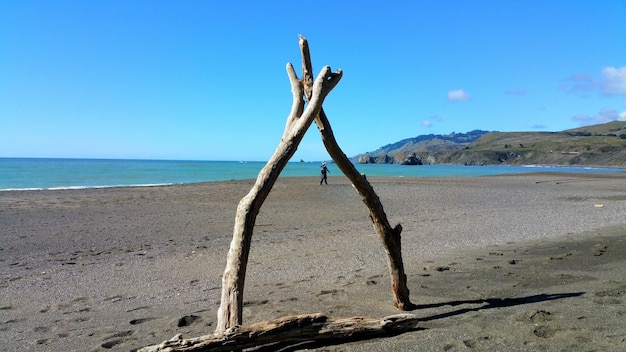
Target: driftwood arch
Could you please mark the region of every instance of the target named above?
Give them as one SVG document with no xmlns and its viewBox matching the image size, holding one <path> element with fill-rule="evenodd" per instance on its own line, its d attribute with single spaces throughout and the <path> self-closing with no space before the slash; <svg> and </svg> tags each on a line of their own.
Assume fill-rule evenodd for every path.
<svg viewBox="0 0 626 352">
<path fill-rule="evenodd" d="M 293 103 L 281 141 L 270 159 L 259 173 L 255 183 L 247 195 L 242 198 L 238 205 L 232 239 L 222 280 L 221 304 L 218 310 L 216 329 L 213 334 L 183 341 L 180 335 L 161 344 L 144 348 L 139 351 L 216 351 L 245 348 L 259 344 L 282 342 L 349 337 L 384 335 L 410 330 L 416 323 L 416 316 L 404 314 L 377 319 L 365 318 L 332 319 L 319 314 L 311 314 L 280 318 L 275 320 L 243 327 L 243 296 L 246 272 L 252 236 L 257 215 L 279 175 L 294 154 L 305 133 L 311 125 L 315 121 L 326 149 L 340 170 L 347 176 L 369 210 L 369 217 L 378 236 L 381 240 L 386 252 L 391 279 L 391 286 L 395 306 L 401 310 L 411 310 L 415 307 L 410 301 L 401 253 L 401 225 L 390 226 L 379 198 L 365 177 L 359 173 L 338 145 L 327 117 L 322 107 L 324 100 L 341 79 L 343 71 L 332 72 L 329 66 L 324 66 L 317 77 L 313 79 L 308 41 L 300 35 L 299 44 L 302 56 L 302 76 L 300 80 L 290 62 L 286 67 L 293 94 Z"/>
<path fill-rule="evenodd" d="M 302 55 L 302 80 L 298 79 L 292 65 L 288 63 L 287 70 L 292 87 L 293 104 L 282 139 L 274 154 L 259 174 L 253 187 L 238 205 L 233 237 L 230 247 L 226 268 L 222 280 L 222 291 L 216 333 L 220 333 L 234 327 L 242 325 L 243 291 L 246 269 L 255 220 L 262 205 L 279 175 L 295 152 L 306 131 L 314 119 L 322 136 L 323 142 L 330 155 L 340 169 L 350 180 L 369 210 L 369 217 L 386 250 L 391 277 L 392 291 L 396 307 L 405 311 L 414 307 L 410 301 L 401 253 L 401 225 L 391 228 L 379 198 L 365 177 L 359 173 L 338 145 L 322 106 L 323 101 L 342 77 L 342 70 L 332 73 L 330 67 L 325 66 L 314 81 L 309 48 L 307 39 L 301 36 L 299 43 Z M 305 100 L 309 103 L 304 110 Z"/>
</svg>

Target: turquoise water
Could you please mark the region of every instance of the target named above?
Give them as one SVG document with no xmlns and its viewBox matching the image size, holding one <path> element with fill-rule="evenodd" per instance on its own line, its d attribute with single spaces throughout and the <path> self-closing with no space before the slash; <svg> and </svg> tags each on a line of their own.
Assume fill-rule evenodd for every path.
<svg viewBox="0 0 626 352">
<path fill-rule="evenodd" d="M 27 190 L 84 188 L 105 187 L 162 185 L 249 179 L 254 179 L 266 162 L 210 161 L 171 161 L 147 160 L 68 159 L 0 158 L 0 190 Z M 626 172 L 626 169 L 563 167 L 476 166 L 441 165 L 407 166 L 398 165 L 356 164 L 358 171 L 372 177 L 379 176 L 412 177 L 469 177 L 538 171 L 601 172 Z M 290 162 L 281 174 L 282 177 L 319 176 L 319 162 Z M 332 162 L 329 166 L 330 177 L 343 174 Z"/>
</svg>

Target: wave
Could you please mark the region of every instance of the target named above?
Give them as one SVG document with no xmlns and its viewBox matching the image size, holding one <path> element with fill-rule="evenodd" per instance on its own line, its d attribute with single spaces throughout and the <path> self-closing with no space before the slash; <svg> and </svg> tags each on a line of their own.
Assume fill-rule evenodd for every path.
<svg viewBox="0 0 626 352">
<path fill-rule="evenodd" d="M 0 192 L 7 191 L 43 191 L 66 190 L 70 190 L 93 189 L 118 188 L 125 187 L 152 187 L 173 185 L 176 183 L 154 183 L 152 184 L 140 184 L 118 185 L 109 185 L 87 186 L 64 186 L 44 188 L 10 188 L 0 189 Z"/>
<path fill-rule="evenodd" d="M 541 165 L 530 164 L 528 165 L 521 165 L 522 168 L 553 168 L 557 167 L 562 168 L 565 166 L 559 166 Z"/>
<path fill-rule="evenodd" d="M 526 165 L 520 165 L 520 167 L 525 168 L 536 168 L 551 169 L 555 169 L 558 171 L 562 170 L 566 171 L 573 170 L 578 170 L 601 171 L 622 171 L 626 170 L 626 169 L 619 167 L 603 167 L 585 166 L 581 166 L 549 165 L 541 165 L 530 164 Z"/>
</svg>

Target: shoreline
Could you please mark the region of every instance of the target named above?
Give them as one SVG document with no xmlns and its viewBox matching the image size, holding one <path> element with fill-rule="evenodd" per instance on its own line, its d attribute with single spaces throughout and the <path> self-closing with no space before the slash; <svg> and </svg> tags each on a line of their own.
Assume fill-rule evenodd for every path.
<svg viewBox="0 0 626 352">
<path fill-rule="evenodd" d="M 367 177 L 380 198 L 391 224 L 402 223 L 403 257 L 412 299 L 418 306 L 419 330 L 391 338 L 357 342 L 323 349 L 340 351 L 449 350 L 547 351 L 568 349 L 574 337 L 581 349 L 622 350 L 626 347 L 625 321 L 626 257 L 626 174 L 578 174 L 549 172 L 491 176 L 447 178 Z M 165 186 L 69 190 L 0 192 L 1 260 L 0 343 L 10 351 L 27 350 L 40 351 L 127 351 L 166 340 L 179 332 L 188 338 L 212 332 L 219 303 L 221 278 L 231 237 L 237 203 L 249 191 L 254 179 Z M 286 177 L 278 180 L 257 217 L 245 288 L 244 323 L 248 324 L 292 314 L 320 312 L 336 317 L 359 316 L 380 317 L 397 313 L 392 304 L 385 255 L 367 217 L 367 210 L 345 176 L 330 176 L 328 186 L 319 186 L 317 177 Z"/>
<path fill-rule="evenodd" d="M 124 185 L 105 185 L 83 186 L 67 186 L 43 188 L 8 188 L 0 189 L 0 193 L 5 192 L 40 191 L 86 190 L 91 189 L 130 188 L 153 187 L 179 186 L 188 185 L 200 185 L 210 183 L 216 183 L 234 181 L 255 181 L 257 178 L 246 178 L 244 179 L 236 179 L 209 181 L 178 183 L 169 182 L 165 183 L 132 184 Z M 562 174 L 585 175 L 587 172 L 567 171 L 567 166 L 539 166 L 527 165 L 521 167 L 544 169 L 553 167 L 565 170 L 553 171 L 538 170 L 521 173 L 517 172 L 483 175 L 471 175 L 461 176 L 457 175 L 449 176 L 406 176 L 402 175 L 394 176 L 368 176 L 376 178 L 398 178 L 402 179 L 407 178 L 416 178 L 420 179 L 443 178 L 453 179 L 457 178 L 461 179 L 465 178 L 484 177 L 509 176 L 543 174 Z M 608 175 L 612 177 L 626 176 L 626 168 L 610 167 L 590 167 L 577 166 L 571 168 L 587 168 L 591 170 L 608 170 L 599 172 L 588 172 L 595 175 Z M 307 176 L 281 176 L 280 179 L 301 178 L 314 178 L 315 176 L 305 175 Z M 446 165 L 449 166 L 459 166 L 457 165 Z"/>
<path fill-rule="evenodd" d="M 266 162 L 243 163 L 234 161 L 178 161 L 83 159 L 0 159 L 0 191 L 76 189 L 104 188 L 188 184 L 237 180 L 254 180 Z M 377 177 L 474 177 L 507 173 L 523 173 L 539 171 L 552 172 L 615 173 L 626 172 L 626 168 L 619 168 L 600 166 L 514 165 L 501 165 L 471 166 L 446 164 L 415 166 L 404 166 L 397 164 L 357 164 L 358 172 Z M 319 174 L 319 164 L 310 162 L 289 162 L 280 177 L 310 177 Z M 337 167 L 330 163 L 331 175 L 342 175 Z"/>
</svg>

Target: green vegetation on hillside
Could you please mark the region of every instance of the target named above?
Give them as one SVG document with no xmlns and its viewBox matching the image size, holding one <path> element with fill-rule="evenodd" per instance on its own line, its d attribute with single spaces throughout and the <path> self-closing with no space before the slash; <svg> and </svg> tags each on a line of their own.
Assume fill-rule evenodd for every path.
<svg viewBox="0 0 626 352">
<path fill-rule="evenodd" d="M 503 164 L 520 165 L 536 164 L 547 165 L 585 165 L 626 167 L 626 121 L 616 121 L 608 123 L 555 132 L 496 132 L 474 131 L 468 135 L 479 137 L 470 143 L 454 143 L 450 143 L 442 148 L 443 139 L 439 136 L 429 135 L 401 141 L 384 147 L 374 152 L 361 155 L 358 162 L 388 162 L 398 163 L 410 155 L 414 155 L 426 164 L 444 164 L 491 165 Z"/>
</svg>

